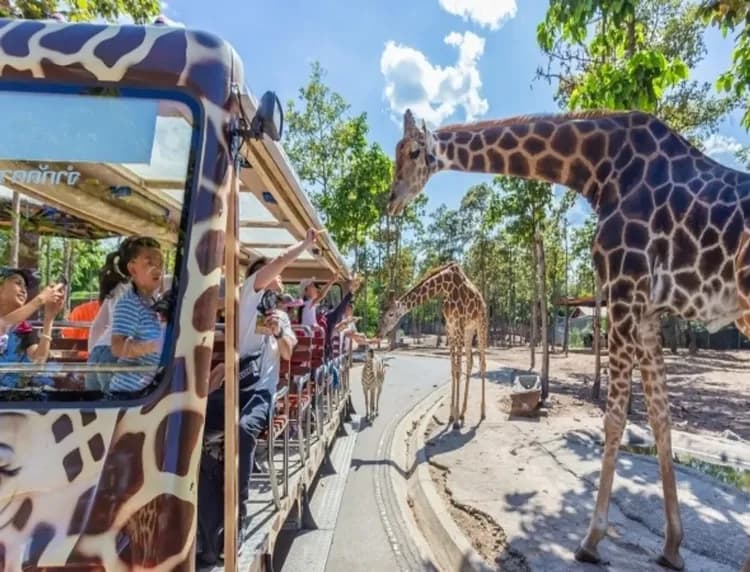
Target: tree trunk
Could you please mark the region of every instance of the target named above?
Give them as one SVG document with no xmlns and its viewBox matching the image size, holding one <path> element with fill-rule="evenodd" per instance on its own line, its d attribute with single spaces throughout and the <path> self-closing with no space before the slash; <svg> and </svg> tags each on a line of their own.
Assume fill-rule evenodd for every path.
<svg viewBox="0 0 750 572">
<path fill-rule="evenodd" d="M 569 267 L 568 269 L 569 261 L 568 253 L 567 230 L 567 218 L 564 219 L 564 251 L 565 255 L 564 266 L 565 270 L 564 295 L 566 302 L 569 296 L 569 286 L 568 279 Z M 564 307 L 565 315 L 564 333 L 563 342 L 563 349 L 566 357 L 568 357 L 569 343 L 569 334 L 570 312 L 570 307 L 566 304 Z"/>
<path fill-rule="evenodd" d="M 592 388 L 592 398 L 599 401 L 601 390 L 601 354 L 600 350 L 601 328 L 601 303 L 602 299 L 601 292 L 601 286 L 597 270 L 594 274 L 595 287 L 594 291 L 595 299 L 595 304 L 592 329 L 593 331 L 593 343 L 592 343 L 594 354 L 594 380 Z"/>
<path fill-rule="evenodd" d="M 532 243 L 532 278 L 531 321 L 529 335 L 530 359 L 530 368 L 532 371 L 535 367 L 535 351 L 537 336 L 537 310 L 539 297 L 538 278 L 534 276 L 538 271 L 538 262 L 536 248 Z"/>
<path fill-rule="evenodd" d="M 541 325 L 542 361 L 541 371 L 542 391 L 541 397 L 543 401 L 549 397 L 549 335 L 547 305 L 546 290 L 546 272 L 543 240 L 540 232 L 535 235 L 535 248 L 538 267 L 539 297 L 540 303 Z"/>
<path fill-rule="evenodd" d="M 68 295 L 65 300 L 65 306 L 64 310 L 66 317 L 71 309 L 71 299 L 69 294 L 71 290 L 70 286 L 72 282 L 71 278 L 72 276 L 72 269 L 74 258 L 74 243 L 69 239 L 64 239 L 63 270 L 63 275 L 69 286 L 68 289 Z"/>
<path fill-rule="evenodd" d="M 689 353 L 691 356 L 696 355 L 698 350 L 697 345 L 697 339 L 694 327 L 692 321 L 688 321 L 689 343 Z"/>
<path fill-rule="evenodd" d="M 21 211 L 20 213 L 21 199 L 20 195 L 17 191 L 13 191 L 12 196 L 12 222 L 11 233 L 10 256 L 9 265 L 12 267 L 18 267 L 19 263 L 20 237 L 20 227 Z"/>
</svg>

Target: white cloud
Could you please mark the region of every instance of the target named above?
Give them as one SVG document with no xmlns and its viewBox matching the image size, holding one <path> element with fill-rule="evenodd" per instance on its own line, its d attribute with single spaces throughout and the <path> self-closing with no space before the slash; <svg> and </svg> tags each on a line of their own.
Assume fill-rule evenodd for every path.
<svg viewBox="0 0 750 572">
<path fill-rule="evenodd" d="M 718 134 L 711 134 L 704 142 L 704 151 L 707 155 L 712 156 L 724 154 L 728 153 L 733 155 L 740 151 L 743 147 L 741 143 L 732 137 Z"/>
<path fill-rule="evenodd" d="M 470 20 L 478 24 L 483 27 L 487 27 L 493 30 L 498 30 L 505 21 L 514 17 L 517 12 L 516 0 L 439 0 L 440 6 L 447 12 L 453 15 L 460 16 L 466 21 Z"/>
<path fill-rule="evenodd" d="M 381 56 L 380 68 L 385 80 L 384 93 L 392 111 L 400 115 L 409 107 L 421 119 L 432 125 L 440 124 L 460 107 L 464 109 L 467 122 L 487 112 L 489 103 L 479 94 L 482 84 L 477 64 L 484 50 L 484 39 L 470 32 L 461 33 L 453 32 L 444 38 L 444 43 L 458 48 L 458 59 L 455 65 L 444 67 L 432 64 L 421 51 L 388 40 Z"/>
</svg>

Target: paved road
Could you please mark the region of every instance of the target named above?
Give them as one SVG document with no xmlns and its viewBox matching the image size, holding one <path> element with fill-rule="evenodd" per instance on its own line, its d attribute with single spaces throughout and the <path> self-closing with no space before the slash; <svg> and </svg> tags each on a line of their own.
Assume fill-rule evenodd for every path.
<svg viewBox="0 0 750 572">
<path fill-rule="evenodd" d="M 343 490 L 340 505 L 336 502 L 337 513 L 331 521 L 331 531 L 317 522 L 321 530 L 298 534 L 282 567 L 283 572 L 318 570 L 328 572 L 390 572 L 409 570 L 423 570 L 404 531 L 387 478 L 387 457 L 396 424 L 412 407 L 441 384 L 447 383 L 450 369 L 448 360 L 395 354 L 386 358 L 390 363 L 380 403 L 380 416 L 369 425 L 363 420 L 350 448 L 346 438 L 337 444 L 332 455 L 334 465 L 345 462 L 346 466 L 337 466 L 337 475 L 322 477 L 313 495 L 313 511 L 316 518 L 316 499 L 320 515 L 330 513 L 331 498 L 336 497 L 335 490 L 339 485 Z M 364 413 L 364 403 L 360 382 L 361 367 L 352 371 L 353 403 L 358 415 Z M 325 559 L 325 545 L 331 546 Z M 323 501 L 317 500 L 324 496 L 329 497 Z M 350 456 L 350 462 L 343 461 Z"/>
</svg>

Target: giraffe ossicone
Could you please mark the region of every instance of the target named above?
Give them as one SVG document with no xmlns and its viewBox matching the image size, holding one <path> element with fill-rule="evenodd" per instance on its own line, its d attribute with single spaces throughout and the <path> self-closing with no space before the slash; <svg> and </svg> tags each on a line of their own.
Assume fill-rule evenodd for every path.
<svg viewBox="0 0 750 572">
<path fill-rule="evenodd" d="M 626 420 L 632 368 L 639 363 L 649 419 L 655 437 L 664 492 L 666 520 L 665 542 L 659 562 L 677 570 L 685 565 L 679 553 L 682 531 L 672 458 L 669 409 L 659 328 L 661 314 L 670 313 L 685 319 L 700 320 L 715 329 L 734 322 L 745 335 L 750 334 L 750 175 L 716 163 L 654 115 L 635 111 L 600 111 L 519 117 L 446 126 L 433 131 L 413 129 L 414 117 L 408 110 L 404 119 L 404 135 L 396 146 L 396 161 L 388 206 L 389 214 L 398 215 L 423 189 L 429 177 L 442 170 L 503 174 L 564 185 L 585 196 L 598 218 L 592 253 L 610 311 L 608 399 L 604 422 L 605 441 L 599 490 L 589 529 L 576 554 L 579 560 L 600 562 L 596 546 L 606 533 L 615 461 Z"/>
<path fill-rule="evenodd" d="M 450 422 L 457 428 L 459 421 L 464 421 L 468 403 L 468 394 L 471 372 L 473 365 L 472 342 L 476 334 L 480 359 L 480 372 L 482 380 L 481 419 L 485 419 L 485 403 L 486 351 L 488 325 L 486 304 L 481 294 L 456 262 L 452 262 L 429 270 L 423 275 L 418 283 L 397 299 L 393 291 L 389 292 L 389 301 L 387 309 L 382 313 L 378 329 L 378 337 L 383 338 L 396 327 L 401 318 L 414 308 L 429 300 L 442 299 L 442 309 L 446 325 L 446 332 L 451 355 L 451 366 L 452 382 Z M 467 356 L 467 366 L 463 405 L 459 410 L 462 353 L 465 349 Z"/>
</svg>

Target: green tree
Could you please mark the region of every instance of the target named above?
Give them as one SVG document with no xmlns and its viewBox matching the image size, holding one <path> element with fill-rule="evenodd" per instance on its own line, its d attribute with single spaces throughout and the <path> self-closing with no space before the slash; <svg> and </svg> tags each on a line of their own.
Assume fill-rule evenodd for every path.
<svg viewBox="0 0 750 572">
<path fill-rule="evenodd" d="M 364 136 L 367 131 L 366 115 L 362 114 L 353 118 L 349 118 L 350 106 L 342 96 L 324 83 L 326 72 L 317 61 L 312 63 L 308 83 L 298 90 L 299 110 L 293 100 L 288 102 L 285 117 L 286 124 L 285 148 L 301 180 L 311 185 L 311 197 L 315 205 L 322 213 L 327 222 L 328 213 L 326 207 L 330 205 L 337 187 L 345 176 L 351 172 L 353 164 L 367 146 Z"/>
<path fill-rule="evenodd" d="M 705 57 L 706 51 L 698 3 L 679 0 L 594 0 L 586 2 L 575 0 L 551 0 L 545 19 L 537 27 L 537 41 L 548 58 L 548 67 L 537 70 L 538 77 L 557 82 L 556 98 L 560 106 L 571 109 L 638 109 L 654 113 L 696 143 L 718 127 L 719 121 L 738 103 L 735 95 L 720 97 L 714 95 L 710 82 L 689 81 L 689 71 Z"/>
<path fill-rule="evenodd" d="M 321 207 L 327 215 L 327 224 L 332 236 L 341 249 L 355 249 L 355 260 L 358 260 L 358 250 L 364 243 L 370 231 L 380 220 L 382 211 L 378 198 L 386 193 L 392 177 L 392 161 L 375 142 L 367 146 L 366 140 L 367 130 L 366 115 L 355 118 L 349 125 L 352 132 L 349 138 L 354 151 L 348 169 L 336 183 L 329 194 L 321 198 Z"/>
<path fill-rule="evenodd" d="M 0 3 L 0 17 L 7 18 L 20 17 L 28 19 L 41 19 L 46 18 L 57 12 L 64 13 L 70 21 L 76 22 L 93 20 L 99 18 L 112 22 L 122 15 L 130 15 L 137 24 L 146 23 L 159 14 L 161 7 L 159 0 L 77 0 L 66 3 L 65 8 L 61 10 L 60 3 L 56 0 L 7 0 Z"/>
<path fill-rule="evenodd" d="M 750 24 L 750 4 L 744 0 L 707 0 L 702 3 L 700 10 L 703 21 L 718 27 L 725 37 L 731 32 L 735 38 L 735 44 L 729 69 L 720 75 L 717 81 L 717 88 L 736 97 L 745 99 L 746 107 L 742 122 L 745 129 L 750 129 L 750 93 L 747 89 L 750 85 Z"/>
</svg>

